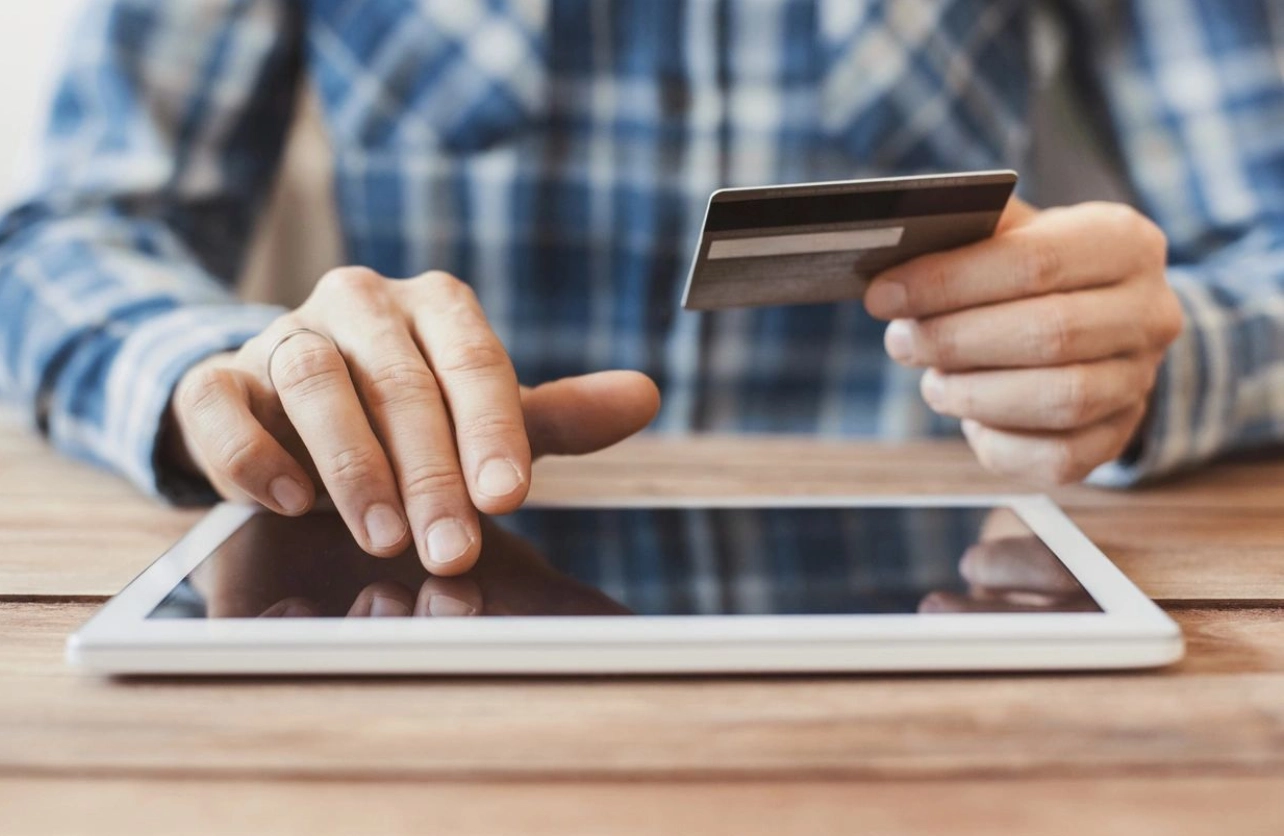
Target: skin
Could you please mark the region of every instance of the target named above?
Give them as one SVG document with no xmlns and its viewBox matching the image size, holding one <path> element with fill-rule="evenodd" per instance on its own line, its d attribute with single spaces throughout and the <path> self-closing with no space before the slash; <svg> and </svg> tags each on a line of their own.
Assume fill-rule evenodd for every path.
<svg viewBox="0 0 1284 836">
<path fill-rule="evenodd" d="M 174 453 L 191 468 L 205 475 L 225 499 L 255 501 L 279 513 L 294 516 L 308 513 L 323 488 L 363 549 L 374 556 L 396 556 L 413 543 L 424 565 L 436 576 L 455 576 L 473 567 L 481 548 L 478 513 L 503 514 L 520 507 L 529 489 L 532 460 L 542 454 L 584 454 L 624 439 L 649 423 L 659 408 L 659 394 L 652 380 L 633 372 L 601 372 L 529 388 L 519 386 L 510 359 L 488 324 L 470 287 L 439 271 L 399 282 L 362 268 L 342 268 L 324 275 L 308 300 L 233 353 L 216 355 L 194 367 L 179 382 L 172 403 Z M 301 327 L 319 332 L 294 335 L 272 350 L 283 335 Z"/>
<path fill-rule="evenodd" d="M 347 618 L 417 617 L 422 618 L 539 615 L 628 615 L 629 610 L 597 589 L 577 581 L 555 569 L 530 543 L 482 518 L 485 553 L 473 570 L 464 575 L 451 577 L 430 576 L 419 584 L 380 579 L 363 587 L 348 608 Z M 264 608 L 265 599 L 274 599 L 273 590 L 297 586 L 297 578 L 279 575 L 278 567 L 260 560 L 241 563 L 221 561 L 215 569 L 224 574 L 205 588 L 211 617 L 317 617 L 322 606 L 303 596 L 286 597 Z"/>
<path fill-rule="evenodd" d="M 965 593 L 934 591 L 925 596 L 918 606 L 921 613 L 1008 612 L 1087 612 L 1096 610 L 1094 602 L 1060 561 L 1010 509 L 996 509 L 983 521 L 977 542 L 966 550 L 959 561 L 959 570 L 967 588 Z"/>
<path fill-rule="evenodd" d="M 1141 428 L 1162 355 L 1183 328 L 1181 306 L 1166 280 L 1166 239 L 1157 226 L 1129 207 L 1108 203 L 1090 203 L 1041 211 L 1013 198 L 992 239 L 949 252 L 924 256 L 882 273 L 872 282 L 864 302 L 871 315 L 890 322 L 884 340 L 889 355 L 903 365 L 925 369 L 920 390 L 927 404 L 938 413 L 962 419 L 963 433 L 982 464 L 997 473 L 1041 485 L 1078 481 L 1125 450 Z"/>
<path fill-rule="evenodd" d="M 1035 537 L 1026 535 L 979 542 L 968 549 L 960 561 L 960 572 L 967 584 L 966 594 L 943 591 L 930 592 L 919 604 L 919 611 L 925 613 L 996 612 L 1087 612 L 1095 610 L 1094 602 L 1050 551 Z"/>
<path fill-rule="evenodd" d="M 233 353 L 216 355 L 192 368 L 179 382 L 172 404 L 172 454 L 231 500 L 253 500 L 281 514 L 308 513 L 324 489 L 364 550 L 375 556 L 394 556 L 413 543 L 428 571 L 441 577 L 470 570 L 480 551 L 478 513 L 501 514 L 516 510 L 529 490 L 532 459 L 541 454 L 583 454 L 617 442 L 647 425 L 658 410 L 659 393 L 650 379 L 632 372 L 603 372 L 529 388 L 519 386 L 511 362 L 468 285 L 441 271 L 397 282 L 360 267 L 328 272 L 308 300 Z M 1183 328 L 1180 304 L 1165 280 L 1166 242 L 1159 228 L 1129 207 L 1099 202 L 1041 212 L 1013 198 L 992 239 L 949 252 L 921 257 L 882 274 L 870 285 L 865 304 L 873 316 L 890 321 L 884 342 L 892 358 L 925 370 L 921 391 L 931 409 L 962 419 L 963 431 L 983 466 L 1032 483 L 1074 482 L 1124 451 L 1142 424 L 1163 352 Z M 320 332 L 297 334 L 273 349 L 283 335 L 301 327 Z"/>
</svg>

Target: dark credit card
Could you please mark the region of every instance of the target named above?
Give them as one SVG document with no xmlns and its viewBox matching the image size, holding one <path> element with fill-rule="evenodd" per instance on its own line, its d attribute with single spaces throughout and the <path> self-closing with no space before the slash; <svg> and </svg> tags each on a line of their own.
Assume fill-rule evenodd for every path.
<svg viewBox="0 0 1284 836">
<path fill-rule="evenodd" d="M 825 303 L 862 298 L 869 281 L 883 270 L 924 254 L 957 248 L 991 236 L 1017 182 L 1017 173 L 1008 170 L 719 190 L 711 196 L 695 258 L 682 301 L 683 308 L 701 310 L 737 307 Z"/>
</svg>

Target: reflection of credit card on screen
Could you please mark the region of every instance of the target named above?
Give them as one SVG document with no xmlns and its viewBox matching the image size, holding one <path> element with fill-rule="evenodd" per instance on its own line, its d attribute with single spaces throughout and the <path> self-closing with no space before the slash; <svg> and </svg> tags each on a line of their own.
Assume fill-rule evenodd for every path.
<svg viewBox="0 0 1284 836">
<path fill-rule="evenodd" d="M 1013 171 L 982 172 L 719 190 L 712 195 L 682 303 L 684 308 L 695 309 L 822 303 L 861 298 L 870 279 L 883 270 L 924 254 L 956 248 L 991 236 L 1018 178 Z"/>
</svg>

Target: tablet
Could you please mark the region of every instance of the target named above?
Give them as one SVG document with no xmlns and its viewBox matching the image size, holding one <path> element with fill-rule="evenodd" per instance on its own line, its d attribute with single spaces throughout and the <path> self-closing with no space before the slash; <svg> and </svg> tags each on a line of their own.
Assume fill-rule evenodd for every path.
<svg viewBox="0 0 1284 836">
<path fill-rule="evenodd" d="M 221 504 L 69 639 L 68 660 L 86 670 L 111 674 L 571 674 L 935 671 L 1123 668 L 1165 665 L 1181 657 L 1184 647 L 1178 627 L 1119 572 L 1049 499 L 1036 496 L 815 499 L 647 500 L 619 504 L 526 507 L 511 516 L 483 520 L 483 549 L 476 568 L 461 577 L 437 578 L 426 573 L 413 550 L 392 559 L 363 554 L 334 514 L 287 519 L 253 507 Z"/>
</svg>

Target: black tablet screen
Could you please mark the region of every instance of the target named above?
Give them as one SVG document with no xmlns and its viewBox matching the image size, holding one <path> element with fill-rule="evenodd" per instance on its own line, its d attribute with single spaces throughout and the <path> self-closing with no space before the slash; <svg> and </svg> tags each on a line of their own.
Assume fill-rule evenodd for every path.
<svg viewBox="0 0 1284 836">
<path fill-rule="evenodd" d="M 213 551 L 150 613 L 150 618 L 361 617 L 528 615 L 723 615 L 1046 611 L 1100 611 L 1067 569 L 1010 509 L 989 507 L 867 508 L 526 509 L 507 517 L 483 520 L 483 552 L 474 571 L 452 579 L 429 576 L 413 550 L 393 559 L 373 558 L 359 549 L 338 517 L 326 513 L 293 519 L 263 513 L 253 516 Z"/>
</svg>

